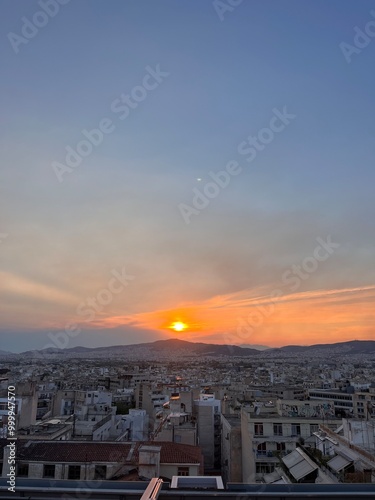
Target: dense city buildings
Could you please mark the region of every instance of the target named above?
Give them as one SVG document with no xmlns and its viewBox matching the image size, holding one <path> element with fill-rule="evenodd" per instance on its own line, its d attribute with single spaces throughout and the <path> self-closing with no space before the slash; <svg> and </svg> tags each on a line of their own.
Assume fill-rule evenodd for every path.
<svg viewBox="0 0 375 500">
<path fill-rule="evenodd" d="M 322 352 L 297 363 L 293 354 L 281 353 L 276 357 L 271 350 L 253 356 L 209 355 L 167 359 L 165 353 L 147 362 L 143 358 L 132 360 L 72 357 L 63 361 L 52 355 L 36 364 L 30 356 L 3 357 L 0 402 L 2 461 L 2 478 L 8 475 L 8 419 L 5 402 L 9 385 L 16 387 L 15 414 L 17 438 L 17 470 L 19 478 L 40 479 L 99 480 L 148 480 L 156 476 L 170 482 L 174 476 L 187 477 L 208 475 L 221 477 L 225 486 L 233 483 L 256 484 L 286 484 L 303 483 L 330 484 L 375 482 L 375 356 L 340 357 L 334 360 Z"/>
</svg>

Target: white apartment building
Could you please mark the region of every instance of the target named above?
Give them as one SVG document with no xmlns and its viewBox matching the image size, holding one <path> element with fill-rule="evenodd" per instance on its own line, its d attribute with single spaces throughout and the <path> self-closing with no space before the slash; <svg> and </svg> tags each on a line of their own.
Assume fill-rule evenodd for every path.
<svg viewBox="0 0 375 500">
<path fill-rule="evenodd" d="M 337 419 L 334 415 L 334 403 L 329 401 L 322 402 L 277 400 L 276 402 L 262 403 L 254 403 L 248 407 L 243 407 L 241 411 L 242 457 L 242 474 L 243 482 L 254 482 L 261 481 L 264 474 L 271 473 L 279 463 L 279 456 L 283 456 L 295 450 L 297 444 L 310 439 L 319 428 L 319 423 L 336 428 L 341 419 Z"/>
<path fill-rule="evenodd" d="M 197 422 L 198 444 L 202 449 L 204 457 L 205 468 L 209 469 L 220 468 L 221 456 L 221 423 L 220 419 L 221 415 L 221 401 L 215 398 L 214 394 L 209 394 L 205 393 L 200 395 L 199 399 L 194 400 L 194 412 Z"/>
</svg>

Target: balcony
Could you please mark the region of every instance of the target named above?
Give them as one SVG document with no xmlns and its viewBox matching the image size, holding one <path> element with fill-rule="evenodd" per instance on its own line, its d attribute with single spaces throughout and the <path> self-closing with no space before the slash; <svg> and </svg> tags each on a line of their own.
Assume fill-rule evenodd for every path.
<svg viewBox="0 0 375 500">
<path fill-rule="evenodd" d="M 280 450 L 282 451 L 274 450 L 268 450 L 264 451 L 256 451 L 255 456 L 256 454 L 256 458 L 265 461 L 278 462 L 280 457 L 284 456 L 288 454 L 294 450 Z"/>
<path fill-rule="evenodd" d="M 255 443 L 259 443 L 267 441 L 268 442 L 281 443 L 285 442 L 285 443 L 289 442 L 293 443 L 297 442 L 300 436 L 277 436 L 273 435 L 269 436 L 263 435 L 265 436 L 254 436 L 252 441 Z"/>
<path fill-rule="evenodd" d="M 256 453 L 256 457 L 259 458 L 266 457 L 270 458 L 274 456 L 272 451 L 257 451 Z"/>
</svg>

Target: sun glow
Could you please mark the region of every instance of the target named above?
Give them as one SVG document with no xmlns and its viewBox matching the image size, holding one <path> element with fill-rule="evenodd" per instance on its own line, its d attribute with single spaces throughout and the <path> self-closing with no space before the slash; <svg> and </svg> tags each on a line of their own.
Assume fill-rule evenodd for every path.
<svg viewBox="0 0 375 500">
<path fill-rule="evenodd" d="M 181 332 L 185 330 L 186 330 L 187 326 L 185 323 L 178 321 L 172 324 L 170 328 L 177 332 Z"/>
</svg>

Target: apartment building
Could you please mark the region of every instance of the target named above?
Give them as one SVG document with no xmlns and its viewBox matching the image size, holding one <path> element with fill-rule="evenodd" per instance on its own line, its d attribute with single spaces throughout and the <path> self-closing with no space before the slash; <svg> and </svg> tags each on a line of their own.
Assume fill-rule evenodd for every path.
<svg viewBox="0 0 375 500">
<path fill-rule="evenodd" d="M 200 395 L 199 399 L 194 400 L 194 415 L 197 421 L 198 443 L 202 450 L 205 461 L 205 467 L 208 469 L 219 469 L 221 464 L 221 401 L 215 398 L 214 394 L 205 393 Z"/>
<path fill-rule="evenodd" d="M 164 409 L 161 415 L 160 423 L 157 425 L 153 434 L 153 440 L 158 441 L 169 441 L 173 442 L 193 445 L 197 445 L 197 426 L 195 417 L 193 417 L 191 412 L 185 411 L 187 405 L 181 401 L 189 401 L 192 396 L 191 392 L 170 393 L 169 397 L 169 402 L 164 405 Z M 191 408 L 190 404 L 187 408 Z"/>
<path fill-rule="evenodd" d="M 112 430 L 116 435 L 116 441 L 124 440 L 129 441 L 144 441 L 148 439 L 149 431 L 149 418 L 145 410 L 134 409 L 130 409 L 128 414 L 124 415 L 116 415 L 116 428 Z"/>
<path fill-rule="evenodd" d="M 239 414 L 221 414 L 221 475 L 225 484 L 229 482 L 242 482 L 242 449 L 241 426 L 241 419 Z"/>
<path fill-rule="evenodd" d="M 367 391 L 358 391 L 356 392 L 353 386 L 347 386 L 342 389 L 309 389 L 308 393 L 310 400 L 331 400 L 334 402 L 336 413 L 341 413 L 348 416 L 361 419 L 375 418 L 375 387 L 369 387 Z"/>
<path fill-rule="evenodd" d="M 85 481 L 98 479 L 125 480 L 129 477 L 136 479 L 149 479 L 155 476 L 160 476 L 169 480 L 174 476 L 196 476 L 203 475 L 203 458 L 199 447 L 172 443 L 140 443 L 124 443 L 104 442 L 100 443 L 68 441 L 31 441 L 17 443 L 17 466 L 16 477 L 20 478 L 41 479 L 41 478 L 78 480 Z M 10 468 L 8 461 L 9 455 L 9 449 L 7 439 L 0 440 L 2 463 L 2 477 L 6 478 Z"/>
<path fill-rule="evenodd" d="M 324 401 L 329 400 L 333 401 L 336 413 L 339 413 L 345 414 L 353 416 L 354 412 L 353 398 L 354 394 L 349 392 L 338 389 L 319 389 L 313 388 L 308 390 L 308 396 L 310 400 L 319 400 Z M 339 412 L 336 410 L 340 410 Z"/>
<path fill-rule="evenodd" d="M 306 388 L 302 385 L 296 385 L 274 384 L 276 385 L 264 386 L 260 386 L 256 388 L 259 392 L 260 391 L 262 396 L 268 396 L 274 398 L 290 400 L 305 400 L 307 396 Z"/>
<path fill-rule="evenodd" d="M 15 406 L 16 429 L 27 427 L 36 423 L 38 403 L 38 394 L 36 388 L 36 384 L 33 382 L 26 382 L 22 383 L 18 383 L 17 388 L 16 397 L 14 402 Z M 8 393 L 7 389 L 2 389 L 0 392 L 0 437 L 7 437 L 8 410 Z M 7 378 L 2 379 L 8 384 L 10 383 Z"/>
<path fill-rule="evenodd" d="M 242 473 L 244 482 L 254 482 L 262 480 L 263 475 L 274 471 L 275 467 L 279 462 L 279 457 L 292 452 L 298 444 L 310 439 L 313 434 L 319 429 L 319 424 L 324 424 L 335 427 L 340 420 L 334 416 L 334 403 L 329 401 L 322 402 L 277 400 L 266 403 L 259 403 L 255 402 L 250 406 L 241 409 L 242 457 Z"/>
</svg>

